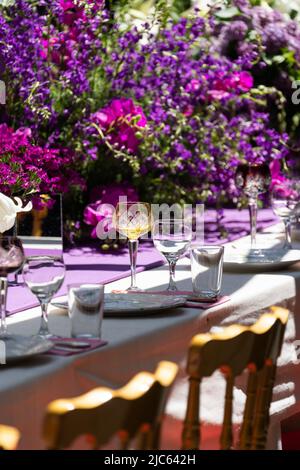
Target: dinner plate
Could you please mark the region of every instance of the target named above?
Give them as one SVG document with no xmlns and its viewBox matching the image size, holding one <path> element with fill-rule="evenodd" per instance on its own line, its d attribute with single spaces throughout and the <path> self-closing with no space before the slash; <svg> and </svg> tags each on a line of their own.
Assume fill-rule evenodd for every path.
<svg viewBox="0 0 300 470">
<path fill-rule="evenodd" d="M 3 358 L 6 363 L 26 360 L 38 355 L 39 355 L 48 351 L 53 347 L 53 343 L 51 341 L 36 336 L 32 336 L 28 337 L 19 335 L 9 335 L 4 338 L 0 338 L 1 350 L 0 358 L 0 362 L 3 362 Z"/>
<path fill-rule="evenodd" d="M 182 296 L 169 296 L 157 294 L 145 294 L 141 293 L 137 294 L 131 293 L 120 293 L 116 294 L 112 293 L 105 294 L 104 311 L 104 317 L 116 317 L 124 315 L 137 316 L 143 314 L 152 313 L 152 314 L 160 311 L 182 306 L 186 303 L 186 298 Z M 67 301 L 53 301 L 51 305 L 66 310 L 68 309 L 68 305 Z"/>
<path fill-rule="evenodd" d="M 260 272 L 281 270 L 289 267 L 300 261 L 300 250 L 292 249 L 287 251 L 282 249 L 273 249 L 265 250 L 265 259 L 261 259 L 249 258 L 249 251 L 237 248 L 229 247 L 225 247 L 224 266 L 224 271 L 249 272 Z"/>
</svg>

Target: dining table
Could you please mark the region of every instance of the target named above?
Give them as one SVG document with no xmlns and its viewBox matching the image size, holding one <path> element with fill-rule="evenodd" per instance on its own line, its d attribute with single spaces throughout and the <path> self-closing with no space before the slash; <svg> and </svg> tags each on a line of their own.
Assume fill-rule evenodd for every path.
<svg viewBox="0 0 300 470">
<path fill-rule="evenodd" d="M 107 343 L 99 348 L 67 356 L 43 354 L 30 359 L 0 366 L 0 423 L 17 427 L 21 433 L 19 449 L 43 449 L 45 445 L 42 434 L 43 419 L 47 405 L 54 399 L 79 395 L 97 386 L 119 387 L 125 384 L 133 375 L 142 370 L 153 371 L 160 360 L 175 361 L 181 368 L 167 404 L 166 414 L 179 421 L 184 418 L 188 386 L 185 368 L 189 342 L 195 334 L 210 331 L 233 323 L 252 324 L 270 305 L 283 305 L 290 309 L 290 314 L 281 355 L 278 362 L 277 377 L 273 395 L 268 443 L 270 449 L 280 448 L 280 422 L 300 411 L 300 362 L 297 357 L 297 342 L 300 338 L 300 262 L 279 270 L 241 272 L 224 268 L 222 287 L 222 295 L 227 296 L 226 301 L 215 305 L 182 307 L 130 317 L 126 315 L 103 319 L 102 337 Z M 223 383 L 219 374 L 205 380 L 202 388 L 201 419 L 216 424 L 222 423 Z M 28 304 L 22 311 L 13 310 L 7 320 L 10 333 L 30 336 L 38 331 L 41 312 L 38 306 Z M 157 255 L 156 265 L 149 264 L 148 269 L 140 269 L 137 275 L 137 282 L 140 287 L 154 292 L 166 289 L 168 282 L 168 265 Z M 52 333 L 64 337 L 70 337 L 70 321 L 66 310 L 51 306 L 49 310 L 49 328 Z M 187 255 L 178 261 L 176 271 L 176 283 L 180 291 L 192 291 L 190 260 Z M 245 401 L 244 382 L 242 377 L 236 384 L 234 392 L 234 405 L 233 422 L 240 424 Z M 116 274 L 112 281 L 105 284 L 105 292 L 125 290 L 129 285 L 128 271 L 123 270 L 121 275 Z M 282 225 L 277 223 L 264 229 L 263 235 L 281 244 Z M 225 250 L 233 244 L 237 250 L 250 244 L 248 236 L 225 242 Z M 96 263 L 93 268 L 93 280 L 97 282 L 97 271 L 102 282 Z M 300 241 L 294 240 L 295 248 L 300 248 Z M 116 264 L 119 258 L 115 255 Z"/>
</svg>

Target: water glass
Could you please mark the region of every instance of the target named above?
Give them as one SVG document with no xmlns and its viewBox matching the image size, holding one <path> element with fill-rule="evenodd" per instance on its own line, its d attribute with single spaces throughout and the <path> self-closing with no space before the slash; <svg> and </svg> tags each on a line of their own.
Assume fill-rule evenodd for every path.
<svg viewBox="0 0 300 470">
<path fill-rule="evenodd" d="M 27 258 L 23 268 L 23 278 L 25 283 L 31 291 L 38 299 L 40 303 L 42 312 L 40 328 L 38 334 L 41 337 L 51 338 L 53 335 L 50 333 L 48 325 L 48 307 L 53 297 L 59 290 L 63 283 L 65 275 L 65 265 L 62 257 L 56 256 L 41 255 L 39 256 L 31 256 Z"/>
<path fill-rule="evenodd" d="M 71 322 L 71 336 L 76 338 L 80 337 L 93 338 L 101 338 L 101 330 L 103 317 L 104 299 L 104 286 L 99 284 L 74 284 L 69 286 L 69 295 L 68 299 L 69 303 L 69 315 Z"/>
<path fill-rule="evenodd" d="M 207 299 L 216 300 L 220 294 L 222 279 L 223 268 L 224 248 L 223 246 L 203 246 L 197 247 L 191 250 L 191 265 L 192 275 L 193 291 L 196 296 Z"/>
<path fill-rule="evenodd" d="M 190 226 L 181 219 L 163 219 L 155 222 L 152 233 L 153 237 L 153 242 L 155 246 L 163 255 L 169 263 L 169 283 L 167 291 L 171 292 L 175 292 L 178 290 L 175 282 L 175 270 L 177 261 L 186 254 L 190 247 L 192 238 L 192 231 Z"/>
</svg>

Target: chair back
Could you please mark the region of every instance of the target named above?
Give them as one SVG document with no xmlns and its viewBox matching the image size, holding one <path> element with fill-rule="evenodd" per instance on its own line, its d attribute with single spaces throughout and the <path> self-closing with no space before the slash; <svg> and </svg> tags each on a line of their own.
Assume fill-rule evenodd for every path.
<svg viewBox="0 0 300 470">
<path fill-rule="evenodd" d="M 69 447 L 76 438 L 83 435 L 93 436 L 93 448 L 99 448 L 107 443 L 113 436 L 118 435 L 121 449 L 127 449 L 132 439 L 137 438 L 139 449 L 155 449 L 159 447 L 160 426 L 169 390 L 175 379 L 178 369 L 176 364 L 164 361 L 159 363 L 155 373 L 142 372 L 138 374 L 125 386 L 117 390 L 104 387 L 98 387 L 83 395 L 73 398 L 56 400 L 48 405 L 43 428 L 43 435 L 48 449 L 59 449 Z"/>
<path fill-rule="evenodd" d="M 16 428 L 9 426 L 0 425 L 0 450 L 15 450 L 17 447 L 20 438 L 20 434 L 18 430 Z"/>
<path fill-rule="evenodd" d="M 248 379 L 243 420 L 238 442 L 236 447 L 240 449 L 264 449 L 266 445 L 269 420 L 269 412 L 276 372 L 276 363 L 281 351 L 285 327 L 288 319 L 288 310 L 278 307 L 271 307 L 269 313 L 263 314 L 255 324 L 249 327 L 235 324 L 225 328 L 221 332 L 196 335 L 191 342 L 188 355 L 187 371 L 189 378 L 189 393 L 187 407 L 182 436 L 182 443 L 183 449 L 198 449 L 200 442 L 200 426 L 199 422 L 200 406 L 200 386 L 202 378 L 211 376 L 216 370 L 220 370 L 225 377 L 226 385 L 223 423 L 220 438 L 220 448 L 224 450 L 233 448 L 232 414 L 234 381 L 237 376 L 248 370 Z"/>
</svg>

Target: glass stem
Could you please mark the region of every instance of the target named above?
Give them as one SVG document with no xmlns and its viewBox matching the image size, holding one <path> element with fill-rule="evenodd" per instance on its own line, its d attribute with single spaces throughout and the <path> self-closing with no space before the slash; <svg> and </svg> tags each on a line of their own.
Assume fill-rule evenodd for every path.
<svg viewBox="0 0 300 470">
<path fill-rule="evenodd" d="M 139 242 L 138 240 L 129 240 L 129 252 L 130 258 L 131 278 L 131 284 L 130 289 L 135 289 L 137 288 L 136 283 L 136 269 L 137 257 Z"/>
<path fill-rule="evenodd" d="M 48 302 L 41 302 L 41 307 L 42 311 L 41 322 L 39 333 L 40 336 L 45 336 L 49 335 L 48 320 Z"/>
<path fill-rule="evenodd" d="M 284 247 L 286 248 L 290 248 L 292 247 L 291 238 L 291 219 L 289 218 L 285 219 L 284 218 L 285 234 L 285 240 Z"/>
<path fill-rule="evenodd" d="M 256 247 L 256 243 L 257 223 L 257 197 L 252 197 L 250 198 L 249 199 L 249 204 L 250 222 L 251 232 L 250 230 L 251 238 L 251 249 L 255 249 Z"/>
<path fill-rule="evenodd" d="M 0 288 L 1 302 L 0 300 L 1 307 L 0 328 L 0 337 L 2 334 L 2 336 L 6 334 L 7 333 L 6 314 L 6 310 L 7 290 L 7 277 L 1 277 L 0 280 Z"/>
<path fill-rule="evenodd" d="M 169 260 L 169 285 L 167 289 L 169 291 L 177 291 L 177 287 L 175 281 L 175 275 L 176 261 L 174 260 Z"/>
</svg>

